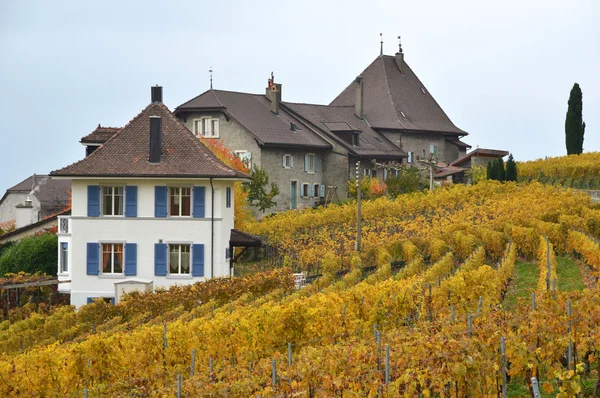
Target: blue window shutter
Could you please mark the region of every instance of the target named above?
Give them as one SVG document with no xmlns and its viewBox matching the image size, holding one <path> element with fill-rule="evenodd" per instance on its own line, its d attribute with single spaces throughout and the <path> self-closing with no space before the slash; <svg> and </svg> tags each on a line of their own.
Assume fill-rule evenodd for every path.
<svg viewBox="0 0 600 398">
<path fill-rule="evenodd" d="M 308 172 L 308 154 L 305 154 L 304 157 L 304 171 L 307 172 Z"/>
<path fill-rule="evenodd" d="M 125 217 L 137 217 L 137 186 L 125 186 L 125 198 L 126 202 L 125 211 Z"/>
<path fill-rule="evenodd" d="M 318 156 L 315 152 L 314 157 L 314 172 L 316 173 L 318 170 Z"/>
<path fill-rule="evenodd" d="M 205 218 L 205 187 L 201 186 L 193 186 L 193 218 Z"/>
<path fill-rule="evenodd" d="M 135 276 L 137 273 L 137 243 L 126 243 L 125 246 L 125 268 L 124 272 L 125 276 Z"/>
<path fill-rule="evenodd" d="M 325 196 L 325 186 L 326 185 L 322 184 L 320 186 L 319 192 L 319 196 L 322 198 L 326 197 Z"/>
<path fill-rule="evenodd" d="M 167 217 L 167 186 L 155 186 L 155 217 Z"/>
<path fill-rule="evenodd" d="M 227 248 L 225 250 L 225 258 L 228 259 L 230 258 L 230 252 L 229 250 L 231 249 Z"/>
<path fill-rule="evenodd" d="M 95 298 L 89 297 L 87 297 L 87 304 L 89 304 L 93 303 L 94 299 Z"/>
<path fill-rule="evenodd" d="M 87 242 L 87 258 L 86 267 L 87 275 L 98 275 L 99 271 L 99 244 L 96 242 Z"/>
<path fill-rule="evenodd" d="M 88 217 L 99 217 L 100 213 L 100 186 L 88 185 Z"/>
<path fill-rule="evenodd" d="M 193 244 L 192 247 L 192 276 L 204 276 L 204 244 Z"/>
<path fill-rule="evenodd" d="M 167 245 L 163 243 L 156 243 L 155 246 L 155 276 L 167 276 Z"/>
</svg>

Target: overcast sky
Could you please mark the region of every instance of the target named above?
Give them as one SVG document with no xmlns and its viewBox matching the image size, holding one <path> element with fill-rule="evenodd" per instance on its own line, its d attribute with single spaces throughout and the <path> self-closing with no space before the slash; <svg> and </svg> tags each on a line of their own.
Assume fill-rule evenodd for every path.
<svg viewBox="0 0 600 398">
<path fill-rule="evenodd" d="M 379 55 L 379 33 L 383 33 L 384 53 L 392 55 L 397 51 L 397 36 L 401 34 L 405 60 L 456 125 L 471 134 L 463 140 L 474 146 L 510 150 L 518 161 L 565 154 L 564 125 L 568 96 L 575 81 L 582 87 L 584 116 L 587 126 L 583 150 L 600 151 L 600 0 L 506 0 L 493 2 L 479 0 L 395 1 L 312 1 L 124 1 L 0 0 L 0 142 L 1 152 L 0 193 L 33 173 L 44 174 L 83 158 L 85 149 L 78 141 L 98 125 L 123 126 L 150 102 L 150 85 L 159 84 L 164 87 L 164 101 L 170 109 L 209 89 L 209 66 L 214 69 L 214 88 L 262 94 L 271 71 L 282 85 L 283 101 L 327 104 Z"/>
</svg>

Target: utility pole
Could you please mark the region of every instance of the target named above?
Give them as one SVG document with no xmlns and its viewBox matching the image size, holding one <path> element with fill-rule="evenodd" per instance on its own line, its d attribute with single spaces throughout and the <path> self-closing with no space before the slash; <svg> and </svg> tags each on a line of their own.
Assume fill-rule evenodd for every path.
<svg viewBox="0 0 600 398">
<path fill-rule="evenodd" d="M 362 199 L 361 184 L 360 161 L 356 161 L 356 172 L 357 194 L 357 238 L 355 246 L 356 251 L 360 251 L 361 241 L 362 228 L 361 217 L 361 203 Z"/>
</svg>

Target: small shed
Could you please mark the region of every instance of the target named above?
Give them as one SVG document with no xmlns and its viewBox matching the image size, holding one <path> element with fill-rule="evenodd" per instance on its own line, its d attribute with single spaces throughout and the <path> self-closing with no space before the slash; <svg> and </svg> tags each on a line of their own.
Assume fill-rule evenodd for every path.
<svg viewBox="0 0 600 398">
<path fill-rule="evenodd" d="M 151 280 L 139 278 L 131 278 L 127 279 L 119 280 L 114 282 L 115 294 L 115 298 L 114 302 L 115 304 L 119 303 L 121 299 L 124 294 L 129 293 L 136 291 L 143 293 L 149 292 L 153 292 L 153 281 Z"/>
</svg>

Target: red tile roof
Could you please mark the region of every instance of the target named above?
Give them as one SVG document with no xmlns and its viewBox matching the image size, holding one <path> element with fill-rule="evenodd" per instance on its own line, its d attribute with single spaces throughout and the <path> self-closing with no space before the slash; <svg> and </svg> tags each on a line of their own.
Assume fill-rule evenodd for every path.
<svg viewBox="0 0 600 398">
<path fill-rule="evenodd" d="M 221 178 L 248 178 L 248 176 L 227 166 L 219 160 L 174 116 L 164 104 L 156 102 L 149 105 L 111 138 L 99 148 L 87 157 L 69 166 L 52 172 L 52 176 L 79 177 L 174 177 L 206 178 L 210 177 Z M 163 141 L 161 162 L 157 164 L 148 163 L 149 151 L 149 140 L 150 116 L 160 116 L 162 120 Z"/>
<path fill-rule="evenodd" d="M 80 142 L 84 144 L 101 144 L 105 143 L 109 139 L 117 132 L 122 128 L 116 127 L 104 127 L 98 124 L 98 126 L 93 132 L 82 138 L 81 138 Z"/>
<path fill-rule="evenodd" d="M 421 82 L 405 61 L 402 73 L 396 63 L 394 56 L 379 56 L 361 73 L 363 81 L 364 114 L 370 125 L 376 129 L 395 129 L 408 130 L 412 132 L 436 132 L 467 136 L 466 132 L 456 127 Z M 356 84 L 353 80 L 347 88 L 332 101 L 330 105 L 347 106 L 354 106 Z"/>
</svg>

